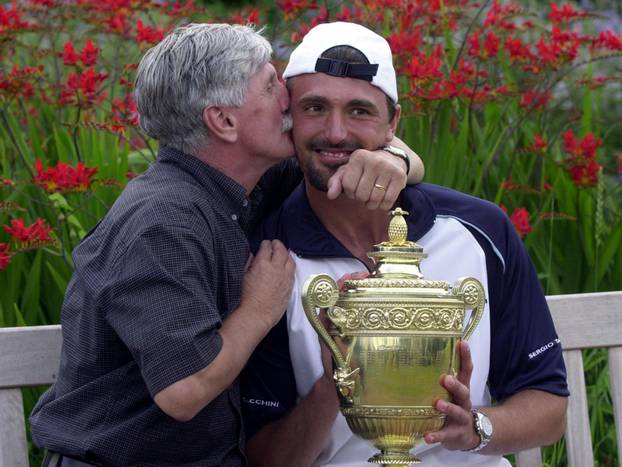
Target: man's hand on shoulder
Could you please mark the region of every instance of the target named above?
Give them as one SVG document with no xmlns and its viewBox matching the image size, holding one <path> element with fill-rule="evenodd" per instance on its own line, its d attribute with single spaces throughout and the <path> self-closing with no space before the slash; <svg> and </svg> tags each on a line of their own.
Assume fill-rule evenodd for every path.
<svg viewBox="0 0 622 467">
<path fill-rule="evenodd" d="M 381 150 L 371 151 L 364 149 L 358 149 L 351 154 L 348 163 L 340 167 L 328 182 L 328 199 L 336 199 L 342 192 L 351 199 L 365 203 L 368 209 L 377 209 L 388 210 L 392 208 L 401 191 L 406 185 L 407 177 L 404 161 Z"/>
</svg>

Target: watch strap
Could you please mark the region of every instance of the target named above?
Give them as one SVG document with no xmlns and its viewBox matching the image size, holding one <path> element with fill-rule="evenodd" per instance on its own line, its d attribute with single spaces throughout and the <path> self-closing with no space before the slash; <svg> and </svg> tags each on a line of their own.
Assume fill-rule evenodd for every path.
<svg viewBox="0 0 622 467">
<path fill-rule="evenodd" d="M 482 417 L 488 417 L 477 410 L 473 409 L 471 410 L 473 417 L 473 423 L 474 429 L 476 433 L 480 438 L 480 443 L 475 447 L 471 449 L 465 451 L 465 452 L 472 453 L 478 452 L 489 444 L 492 436 L 486 435 L 482 426 Z"/>
<path fill-rule="evenodd" d="M 379 148 L 388 153 L 405 161 L 406 165 L 406 175 L 408 176 L 410 172 L 410 160 L 408 156 L 405 151 L 401 149 L 394 146 L 389 145 L 385 145 Z"/>
</svg>

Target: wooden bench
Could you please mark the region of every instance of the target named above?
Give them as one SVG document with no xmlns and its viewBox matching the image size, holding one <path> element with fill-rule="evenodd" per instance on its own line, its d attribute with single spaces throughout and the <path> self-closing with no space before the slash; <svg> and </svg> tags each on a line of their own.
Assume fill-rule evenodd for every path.
<svg viewBox="0 0 622 467">
<path fill-rule="evenodd" d="M 582 355 L 582 350 L 592 348 L 608 348 L 608 364 L 610 375 L 610 387 L 616 431 L 617 449 L 622 450 L 622 292 L 599 293 L 550 296 L 547 299 L 563 347 L 568 376 L 568 382 L 571 394 L 567 415 L 567 427 L 565 436 L 568 467 L 594 467 L 594 461 Z M 533 449 L 516 454 L 518 467 L 542 467 L 540 449 Z"/>
<path fill-rule="evenodd" d="M 598 347 L 608 349 L 612 396 L 618 446 L 622 448 L 622 292 L 551 296 L 547 298 L 563 346 L 571 394 L 568 411 L 568 427 L 565 435 L 568 458 L 568 467 L 593 467 L 594 463 L 581 350 Z M 61 340 L 60 325 L 0 329 L 0 466 L 15 467 L 28 467 L 26 435 L 21 387 L 53 384 L 56 379 L 59 363 Z M 516 454 L 518 467 L 541 467 L 541 449 L 533 449 Z"/>
</svg>

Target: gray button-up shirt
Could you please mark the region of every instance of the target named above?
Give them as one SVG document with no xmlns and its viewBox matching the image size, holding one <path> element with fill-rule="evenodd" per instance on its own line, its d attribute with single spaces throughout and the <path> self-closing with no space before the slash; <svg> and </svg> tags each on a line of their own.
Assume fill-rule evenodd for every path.
<svg viewBox="0 0 622 467">
<path fill-rule="evenodd" d="M 86 237 L 73 252 L 75 271 L 67 290 L 62 312 L 63 346 L 58 381 L 42 396 L 31 416 L 32 435 L 37 445 L 93 463 L 120 466 L 243 466 L 246 462 L 241 448 L 244 442 L 237 380 L 189 422 L 181 423 L 164 414 L 153 401 L 153 396 L 166 387 L 206 367 L 219 353 L 222 343 L 218 330 L 222 322 L 239 304 L 244 270 L 250 252 L 245 233 L 254 227 L 256 218 L 278 204 L 300 178 L 293 163 L 287 163 L 267 173 L 249 199 L 241 185 L 197 159 L 169 148 L 162 148 L 157 159 L 143 175 L 131 181 L 105 217 Z"/>
</svg>

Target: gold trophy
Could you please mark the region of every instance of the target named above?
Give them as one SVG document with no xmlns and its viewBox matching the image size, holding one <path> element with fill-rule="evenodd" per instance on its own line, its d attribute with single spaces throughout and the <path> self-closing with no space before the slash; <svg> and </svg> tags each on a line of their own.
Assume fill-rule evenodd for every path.
<svg viewBox="0 0 622 467">
<path fill-rule="evenodd" d="M 328 345 L 336 365 L 334 376 L 340 399 L 341 410 L 352 432 L 371 442 L 381 452 L 368 459 L 370 463 L 404 467 L 421 461 L 409 452 L 426 432 L 437 431 L 443 426 L 445 416 L 431 405 L 438 399 L 449 400 L 449 395 L 439 383 L 441 374 L 455 374 L 459 361 L 455 344 L 461 339 L 468 339 L 481 319 L 486 301 L 482 284 L 476 278 L 462 278 L 451 287 L 447 281 L 423 279 L 419 264 L 427 256 L 419 245 L 407 240 L 406 212 L 398 208 L 393 211 L 389 227 L 389 241 L 375 245 L 368 255 L 375 259 L 376 267 L 368 278 L 346 280 L 341 294 L 336 283 L 329 275 L 311 275 L 303 287 L 302 299 L 305 312 L 314 329 Z M 332 324 L 328 332 L 319 320 L 316 308 L 327 308 L 327 315 Z M 472 309 L 469 322 L 463 333 L 464 316 L 467 309 Z M 338 346 L 332 336 L 339 336 Z"/>
</svg>

